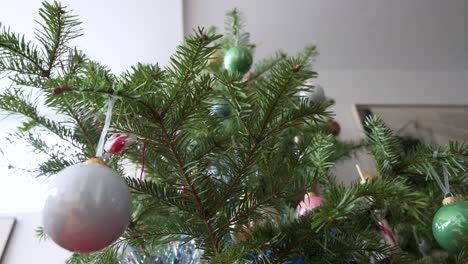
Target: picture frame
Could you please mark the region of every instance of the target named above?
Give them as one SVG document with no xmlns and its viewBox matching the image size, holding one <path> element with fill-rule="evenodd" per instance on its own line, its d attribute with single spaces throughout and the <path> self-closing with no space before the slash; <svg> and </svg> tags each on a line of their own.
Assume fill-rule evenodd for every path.
<svg viewBox="0 0 468 264">
<path fill-rule="evenodd" d="M 355 107 L 359 124 L 362 128 L 368 115 L 374 114 L 380 117 L 390 129 L 392 129 L 401 140 L 405 148 L 421 143 L 439 145 L 445 145 L 452 141 L 464 142 L 468 143 L 468 105 L 459 105 L 403 104 L 356 104 Z"/>
<path fill-rule="evenodd" d="M 5 253 L 15 225 L 17 220 L 13 217 L 0 217 L 0 263 L 2 263 L 2 257 L 3 257 Z"/>
</svg>

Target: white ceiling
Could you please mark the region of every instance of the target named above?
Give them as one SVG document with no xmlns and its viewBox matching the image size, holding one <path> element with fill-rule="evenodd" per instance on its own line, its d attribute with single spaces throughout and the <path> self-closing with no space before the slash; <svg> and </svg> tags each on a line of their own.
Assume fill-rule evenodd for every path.
<svg viewBox="0 0 468 264">
<path fill-rule="evenodd" d="M 467 71 L 468 67 L 468 0 L 360 0 L 293 0 L 289 1 L 279 0 L 231 0 L 227 1 L 211 0 L 185 0 L 184 5 L 185 33 L 197 26 L 205 26 L 216 25 L 222 29 L 225 11 L 236 6 L 244 13 L 248 31 L 252 33 L 252 40 L 258 44 L 257 57 L 263 57 L 281 48 L 291 52 L 296 52 L 309 43 L 318 45 L 320 56 L 318 62 L 320 69 L 376 69 L 380 70 L 391 69 L 419 71 Z"/>
</svg>

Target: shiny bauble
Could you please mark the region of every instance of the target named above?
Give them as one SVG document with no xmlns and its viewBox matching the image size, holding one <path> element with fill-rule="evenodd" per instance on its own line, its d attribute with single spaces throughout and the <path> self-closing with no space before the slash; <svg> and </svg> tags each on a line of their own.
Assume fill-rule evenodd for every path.
<svg viewBox="0 0 468 264">
<path fill-rule="evenodd" d="M 211 110 L 212 115 L 215 115 L 219 117 L 228 117 L 231 113 L 231 107 L 228 101 L 226 100 L 220 100 L 220 101 L 213 105 L 210 110 Z"/>
<path fill-rule="evenodd" d="M 432 229 L 434 237 L 440 246 L 448 252 L 454 254 L 459 253 L 464 246 L 468 246 L 468 201 L 458 201 L 454 199 L 456 197 L 449 197 L 444 199 L 445 205 L 438 210 L 433 218 Z M 452 199 L 452 202 L 446 202 L 448 199 Z"/>
<path fill-rule="evenodd" d="M 268 225 L 277 225 L 281 222 L 281 217 L 279 212 L 276 208 L 272 207 L 262 207 L 257 210 L 257 212 L 262 216 L 256 221 L 251 221 L 249 224 L 250 228 L 254 229 L 257 227 Z"/>
<path fill-rule="evenodd" d="M 296 217 L 298 218 L 311 212 L 316 208 L 321 206 L 324 202 L 324 199 L 319 196 L 317 196 L 314 192 L 310 192 L 306 194 L 305 194 L 304 198 L 299 204 L 296 209 Z"/>
<path fill-rule="evenodd" d="M 244 74 L 248 72 L 252 64 L 253 60 L 251 51 L 249 49 L 240 47 L 234 47 L 229 49 L 226 53 L 224 57 L 224 67 L 231 75 L 236 73 L 240 74 Z"/>
<path fill-rule="evenodd" d="M 304 84 L 305 86 L 300 88 L 304 89 L 304 90 L 297 92 L 296 95 L 303 99 L 306 103 L 318 102 L 322 102 L 326 99 L 324 90 L 322 86 L 315 82 L 315 79 L 308 79 Z M 312 86 L 314 87 L 309 87 Z"/>
<path fill-rule="evenodd" d="M 49 185 L 45 203 L 42 214 L 45 233 L 58 245 L 72 252 L 86 253 L 99 250 L 111 244 L 120 237 L 127 227 L 130 221 L 132 212 L 132 204 L 129 189 L 124 180 L 116 171 L 103 164 L 102 160 L 95 159 L 88 163 L 83 163 L 71 166 L 61 171 L 53 177 Z"/>
<path fill-rule="evenodd" d="M 336 137 L 337 136 L 338 136 L 341 130 L 341 128 L 338 122 L 334 120 L 331 120 L 326 123 L 326 132 L 329 134 L 331 134 Z"/>
<path fill-rule="evenodd" d="M 208 59 L 208 67 L 212 68 L 216 68 L 221 67 L 221 66 L 223 63 L 223 58 L 221 52 L 218 50 L 217 49 Z"/>
</svg>

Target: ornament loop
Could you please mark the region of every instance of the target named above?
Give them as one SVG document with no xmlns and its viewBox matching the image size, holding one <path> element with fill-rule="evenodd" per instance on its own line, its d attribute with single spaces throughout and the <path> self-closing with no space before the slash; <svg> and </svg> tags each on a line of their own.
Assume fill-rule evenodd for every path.
<svg viewBox="0 0 468 264">
<path fill-rule="evenodd" d="M 107 109 L 105 121 L 103 129 L 101 133 L 97 148 L 96 157 L 100 158 L 102 156 L 104 148 L 105 139 L 111 123 L 112 113 L 113 107 L 117 98 L 117 91 L 114 91 L 113 95 L 108 99 L 108 109 Z"/>
<path fill-rule="evenodd" d="M 444 194 L 444 198 L 455 197 L 451 192 L 448 192 Z"/>
<path fill-rule="evenodd" d="M 450 194 L 450 196 L 454 196 L 453 195 L 450 191 L 449 178 L 449 174 L 447 169 L 444 164 L 443 166 L 444 182 L 443 184 L 437 172 L 436 172 L 434 168 L 429 168 L 429 171 L 432 177 L 437 183 L 440 188 L 444 194 L 444 196 L 446 196 Z"/>
</svg>

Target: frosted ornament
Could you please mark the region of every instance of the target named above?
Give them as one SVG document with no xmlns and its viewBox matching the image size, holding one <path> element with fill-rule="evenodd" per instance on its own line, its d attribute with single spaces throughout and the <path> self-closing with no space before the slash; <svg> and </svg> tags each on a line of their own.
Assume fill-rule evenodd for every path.
<svg viewBox="0 0 468 264">
<path fill-rule="evenodd" d="M 42 212 L 44 231 L 58 245 L 70 251 L 82 253 L 97 251 L 110 245 L 120 237 L 127 227 L 130 221 L 132 212 L 132 204 L 129 189 L 124 180 L 112 169 L 106 166 L 102 160 L 95 159 L 84 163 L 74 165 L 64 169 L 54 176 L 49 184 L 45 204 Z"/>
</svg>

